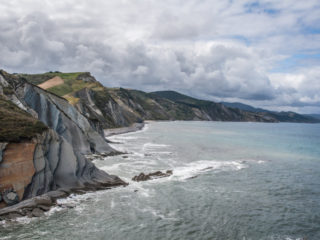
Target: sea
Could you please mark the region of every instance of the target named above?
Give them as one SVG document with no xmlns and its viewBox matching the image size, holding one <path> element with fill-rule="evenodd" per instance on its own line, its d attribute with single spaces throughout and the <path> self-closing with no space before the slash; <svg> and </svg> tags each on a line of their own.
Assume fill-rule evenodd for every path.
<svg viewBox="0 0 320 240">
<path fill-rule="evenodd" d="M 108 137 L 114 148 L 126 154 L 122 155 L 93 160 L 96 165 L 110 174 L 118 175 L 130 185 L 121 187 L 78 195 L 72 195 L 68 198 L 59 200 L 59 203 L 71 206 L 73 208 L 55 207 L 40 218 L 20 218 L 15 222 L 0 222 L 0 240 L 9 239 L 85 239 L 114 240 L 121 239 L 143 240 L 164 239 L 177 240 L 196 239 L 219 240 L 236 239 L 245 240 L 320 240 L 320 124 L 282 123 L 250 123 L 187 121 L 174 121 L 170 122 L 148 122 L 141 131 Z M 131 181 L 136 174 L 173 170 L 172 176 L 142 182 Z"/>
</svg>

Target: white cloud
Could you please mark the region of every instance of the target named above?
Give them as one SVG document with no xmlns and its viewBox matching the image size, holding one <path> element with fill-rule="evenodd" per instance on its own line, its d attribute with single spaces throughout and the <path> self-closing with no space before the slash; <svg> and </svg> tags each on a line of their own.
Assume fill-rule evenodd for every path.
<svg viewBox="0 0 320 240">
<path fill-rule="evenodd" d="M 0 3 L 1 16 L 0 39 L 1 68 L 14 72 L 38 72 L 54 70 L 69 71 L 92 71 L 106 86 L 121 86 L 149 90 L 174 89 L 200 97 L 217 100 L 230 99 L 239 100 L 257 105 L 280 109 L 293 108 L 302 112 L 304 106 L 313 106 L 313 110 L 319 108 L 319 60 L 301 59 L 299 63 L 303 62 L 303 67 L 296 64 L 286 72 L 275 73 L 270 70 L 278 67 L 279 61 L 284 61 L 297 54 L 319 54 L 320 44 L 320 36 L 318 27 L 320 6 L 317 0 L 295 1 L 287 0 L 281 1 L 269 0 L 253 1 L 173 0 L 169 1 L 143 0 L 132 1 L 126 0 L 109 1 L 63 0 L 51 1 L 35 0 L 23 1 L 13 0 Z"/>
</svg>

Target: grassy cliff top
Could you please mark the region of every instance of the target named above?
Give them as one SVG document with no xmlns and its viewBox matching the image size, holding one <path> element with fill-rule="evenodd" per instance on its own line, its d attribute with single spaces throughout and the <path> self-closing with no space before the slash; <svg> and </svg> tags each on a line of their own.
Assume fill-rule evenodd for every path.
<svg viewBox="0 0 320 240">
<path fill-rule="evenodd" d="M 57 76 L 60 77 L 65 80 L 69 80 L 71 81 L 76 80 L 79 75 L 85 73 L 83 72 L 66 73 L 56 72 L 46 72 L 48 73 L 34 74 L 18 74 L 18 75 L 23 77 L 28 80 L 27 81 L 32 83 L 36 85 L 38 85 L 44 82 Z"/>
<path fill-rule="evenodd" d="M 78 102 L 79 99 L 73 96 L 74 93 L 80 90 L 85 88 L 89 88 L 95 90 L 100 90 L 103 86 L 98 82 L 87 72 L 62 73 L 60 72 L 47 72 L 49 73 L 35 74 L 19 74 L 19 76 L 23 77 L 29 82 L 36 85 L 44 84 L 49 81 L 52 81 L 52 79 L 57 77 L 63 80 L 55 85 L 45 89 L 48 91 L 55 94 L 68 100 L 70 104 L 74 104 Z"/>
<path fill-rule="evenodd" d="M 18 142 L 29 139 L 33 138 L 37 134 L 41 133 L 48 128 L 41 122 L 34 118 L 28 113 L 16 106 L 16 105 L 0 96 L 0 142 Z"/>
</svg>

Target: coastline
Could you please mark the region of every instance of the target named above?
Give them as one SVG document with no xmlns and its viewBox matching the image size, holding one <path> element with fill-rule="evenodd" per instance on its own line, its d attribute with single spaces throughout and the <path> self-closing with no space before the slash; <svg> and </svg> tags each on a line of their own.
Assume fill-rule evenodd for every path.
<svg viewBox="0 0 320 240">
<path fill-rule="evenodd" d="M 117 128 L 105 129 L 104 130 L 105 137 L 109 137 L 115 135 L 123 134 L 127 133 L 134 132 L 141 130 L 142 130 L 145 125 L 145 122 L 141 123 L 135 123 L 128 127 Z"/>
<path fill-rule="evenodd" d="M 43 216 L 45 212 L 49 211 L 53 206 L 58 206 L 66 208 L 70 208 L 70 206 L 61 204 L 57 204 L 57 199 L 62 199 L 67 197 L 73 193 L 78 194 L 82 194 L 91 190 L 97 191 L 110 188 L 112 186 L 105 187 L 101 186 L 96 189 L 80 189 L 58 189 L 54 191 L 51 191 L 41 195 L 28 199 L 22 201 L 17 204 L 0 209 L 0 221 L 7 220 L 14 220 L 20 217 L 38 217 Z M 142 123 L 135 123 L 128 127 L 109 129 L 104 130 L 105 137 L 139 131 L 143 129 L 146 123 L 144 122 Z M 116 184 L 112 187 L 120 186 Z"/>
</svg>

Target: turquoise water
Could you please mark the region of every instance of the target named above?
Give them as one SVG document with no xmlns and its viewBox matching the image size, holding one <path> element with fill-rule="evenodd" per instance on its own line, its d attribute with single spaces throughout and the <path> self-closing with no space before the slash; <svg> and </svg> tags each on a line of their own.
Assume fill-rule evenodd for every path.
<svg viewBox="0 0 320 240">
<path fill-rule="evenodd" d="M 77 205 L 72 209 L 55 208 L 45 217 L 30 220 L 23 218 L 17 223 L 1 223 L 0 228 L 0 239 L 220 239 L 239 239 L 244 240 L 253 239 L 320 239 L 320 124 L 287 124 L 204 122 L 152 122 L 139 132 L 114 136 L 109 139 L 117 143 L 112 146 L 129 154 L 118 156 L 95 161 L 96 165 L 110 173 L 118 175 L 131 184 L 127 187 L 102 191 L 75 196 L 59 201 Z M 135 174 L 172 169 L 172 177 L 137 183 L 130 180 Z"/>
</svg>

